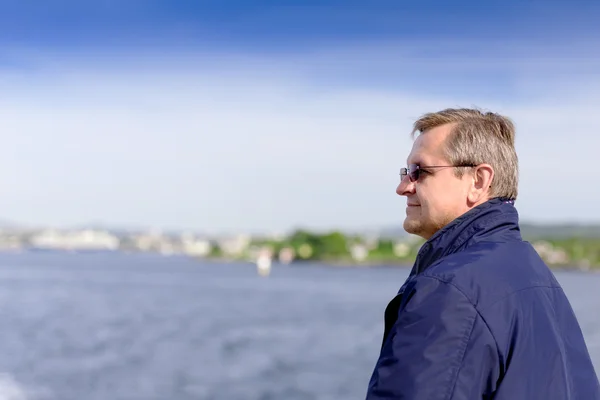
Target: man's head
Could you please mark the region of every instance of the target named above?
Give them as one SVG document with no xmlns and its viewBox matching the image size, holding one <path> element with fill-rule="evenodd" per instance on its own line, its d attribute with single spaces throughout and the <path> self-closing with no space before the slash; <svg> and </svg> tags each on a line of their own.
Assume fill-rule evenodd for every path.
<svg viewBox="0 0 600 400">
<path fill-rule="evenodd" d="M 439 112 L 426 114 L 415 122 L 412 134 L 419 133 L 414 141 L 412 150 L 407 158 L 408 168 L 402 171 L 408 175 L 401 174 L 402 179 L 396 190 L 397 194 L 407 197 L 406 218 L 404 222 L 404 228 L 407 232 L 428 239 L 436 232 L 456 218 L 473 208 L 495 197 L 517 198 L 518 186 L 518 160 L 514 146 L 515 132 L 514 126 L 510 119 L 494 113 L 484 113 L 474 109 L 447 109 Z"/>
</svg>

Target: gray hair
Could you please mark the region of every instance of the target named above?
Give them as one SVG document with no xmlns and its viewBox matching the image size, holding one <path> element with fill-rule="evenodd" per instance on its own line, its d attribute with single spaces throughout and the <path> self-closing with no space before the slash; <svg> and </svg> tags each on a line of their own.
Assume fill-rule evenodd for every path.
<svg viewBox="0 0 600 400">
<path fill-rule="evenodd" d="M 490 191 L 490 197 L 502 197 L 516 200 L 518 192 L 518 159 L 515 148 L 515 128 L 513 122 L 507 117 L 491 112 L 485 112 L 475 109 L 460 108 L 462 109 L 446 109 L 438 112 L 425 114 L 415 122 L 411 136 L 414 138 L 416 132 L 423 134 L 428 130 L 443 125 L 452 124 L 453 128 L 445 143 L 445 153 L 448 160 L 452 165 L 477 164 L 488 163 L 494 169 L 494 176 Z M 463 176 L 467 168 L 460 167 L 454 170 L 458 178 Z"/>
</svg>

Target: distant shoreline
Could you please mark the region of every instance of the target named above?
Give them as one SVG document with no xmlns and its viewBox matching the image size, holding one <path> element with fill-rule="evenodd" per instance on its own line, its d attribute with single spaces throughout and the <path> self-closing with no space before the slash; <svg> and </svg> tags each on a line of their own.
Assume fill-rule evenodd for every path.
<svg viewBox="0 0 600 400">
<path fill-rule="evenodd" d="M 84 250 L 50 249 L 27 248 L 25 249 L 0 249 L 0 254 L 17 255 L 38 254 L 36 255 L 48 254 L 83 255 L 106 254 L 117 254 L 130 255 L 134 254 L 161 257 L 185 257 L 199 262 L 204 261 L 221 264 L 236 263 L 245 263 L 255 265 L 254 261 L 246 259 L 242 259 L 219 257 L 200 257 L 174 253 L 172 254 L 163 254 L 159 252 L 128 251 L 120 250 Z M 301 268 L 304 265 L 316 265 L 339 269 L 386 268 L 411 269 L 414 262 L 398 261 L 362 261 L 362 262 L 347 260 L 296 260 L 289 263 L 282 263 L 275 259 L 272 262 L 277 265 Z M 552 271 L 595 273 L 600 273 L 600 267 L 594 265 L 588 266 L 547 264 Z"/>
<path fill-rule="evenodd" d="M 274 265 L 280 265 L 300 268 L 304 265 L 318 265 L 337 269 L 384 268 L 412 269 L 413 263 L 401 262 L 392 262 L 394 261 L 384 262 L 375 261 L 367 262 L 359 262 L 328 260 L 310 260 L 294 261 L 290 263 L 281 263 L 277 260 L 273 260 Z M 552 271 L 594 273 L 600 273 L 600 268 L 596 266 L 591 266 L 588 268 L 582 266 L 564 265 L 553 265 L 547 264 Z M 220 263 L 232 263 L 241 262 L 255 265 L 254 261 L 243 259 L 209 258 L 199 258 L 199 260 L 203 260 Z"/>
</svg>

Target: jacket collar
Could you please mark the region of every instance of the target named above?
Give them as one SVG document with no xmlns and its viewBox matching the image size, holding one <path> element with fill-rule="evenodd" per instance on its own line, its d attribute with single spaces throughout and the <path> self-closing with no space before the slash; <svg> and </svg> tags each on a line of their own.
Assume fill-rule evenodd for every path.
<svg viewBox="0 0 600 400">
<path fill-rule="evenodd" d="M 422 272 L 442 257 L 452 254 L 481 241 L 489 240 L 492 235 L 495 241 L 503 241 L 522 240 L 520 232 L 518 213 L 514 205 L 514 201 L 503 198 L 494 198 L 470 210 L 454 220 L 434 234 L 420 249 L 410 275 L 414 275 Z"/>
</svg>

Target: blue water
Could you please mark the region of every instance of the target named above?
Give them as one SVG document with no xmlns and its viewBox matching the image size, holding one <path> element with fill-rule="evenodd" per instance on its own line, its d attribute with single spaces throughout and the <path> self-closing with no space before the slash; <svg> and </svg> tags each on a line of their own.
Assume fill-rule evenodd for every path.
<svg viewBox="0 0 600 400">
<path fill-rule="evenodd" d="M 253 265 L 208 263 L 180 257 L 161 257 L 152 255 L 31 253 L 0 255 L 0 400 L 47 399 L 58 400 L 253 399 L 362 399 L 381 343 L 383 310 L 408 274 L 408 269 L 386 268 L 362 269 L 334 268 L 317 265 L 275 266 L 269 278 L 258 277 Z M 600 301 L 600 274 L 556 273 L 578 315 L 597 369 L 600 365 L 600 317 L 596 309 Z"/>
</svg>

